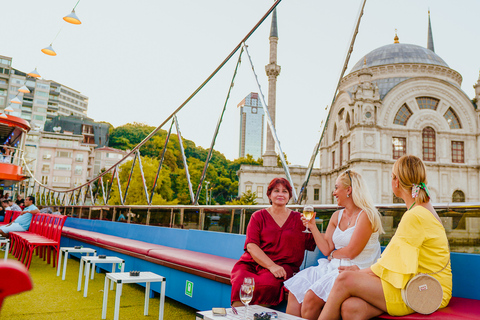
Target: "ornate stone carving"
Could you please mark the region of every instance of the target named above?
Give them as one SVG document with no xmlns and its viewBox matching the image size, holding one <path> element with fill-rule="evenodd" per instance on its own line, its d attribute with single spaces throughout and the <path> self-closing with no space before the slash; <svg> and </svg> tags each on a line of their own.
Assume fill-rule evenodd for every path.
<svg viewBox="0 0 480 320">
<path fill-rule="evenodd" d="M 372 133 L 364 133 L 364 142 L 365 146 L 371 148 L 375 148 L 375 135 Z"/>
</svg>

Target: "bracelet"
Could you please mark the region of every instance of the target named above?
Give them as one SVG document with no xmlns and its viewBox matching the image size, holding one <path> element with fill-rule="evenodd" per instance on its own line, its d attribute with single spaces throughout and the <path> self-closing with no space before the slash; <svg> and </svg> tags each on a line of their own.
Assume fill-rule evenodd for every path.
<svg viewBox="0 0 480 320">
<path fill-rule="evenodd" d="M 337 251 L 335 249 L 333 250 L 332 251 L 329 256 L 330 256 L 331 259 L 334 259 L 333 255 L 334 251 Z"/>
</svg>

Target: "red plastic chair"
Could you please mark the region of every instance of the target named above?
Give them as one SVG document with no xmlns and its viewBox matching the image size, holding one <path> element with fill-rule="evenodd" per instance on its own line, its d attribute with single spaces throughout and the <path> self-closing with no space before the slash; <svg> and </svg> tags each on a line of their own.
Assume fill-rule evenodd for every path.
<svg viewBox="0 0 480 320">
<path fill-rule="evenodd" d="M 8 260 L 4 262 L 0 262 L 0 308 L 1 308 L 4 298 L 8 296 L 30 290 L 33 288 L 32 280 L 25 266 L 16 261 Z"/>
<path fill-rule="evenodd" d="M 3 225 L 5 225 L 11 222 L 18 217 L 18 216 L 21 212 L 22 211 L 18 211 L 6 210 L 5 213 L 4 221 L 2 222 L 0 222 L 0 226 Z"/>
</svg>

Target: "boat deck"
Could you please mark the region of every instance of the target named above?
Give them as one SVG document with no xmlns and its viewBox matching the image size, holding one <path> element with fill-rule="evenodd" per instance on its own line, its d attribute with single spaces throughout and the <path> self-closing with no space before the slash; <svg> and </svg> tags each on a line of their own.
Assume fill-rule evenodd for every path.
<svg viewBox="0 0 480 320">
<path fill-rule="evenodd" d="M 82 291 L 77 291 L 77 285 L 79 266 L 79 260 L 75 258 L 69 259 L 65 281 L 56 276 L 56 269 L 42 259 L 34 255 L 29 271 L 33 280 L 34 286 L 33 290 L 13 296 L 7 297 L 4 301 L 0 314 L 0 319 L 31 320 L 53 320 L 80 319 L 84 320 L 95 319 L 101 319 L 105 273 L 96 273 L 94 280 L 89 282 L 88 296 L 84 299 Z M 159 297 L 157 293 L 150 301 L 149 316 L 143 316 L 144 304 L 144 288 L 138 285 L 124 284 L 120 308 L 120 318 L 125 319 L 158 319 Z M 194 319 L 196 310 L 166 297 L 164 319 Z M 113 319 L 113 313 L 115 294 L 109 294 L 107 319 Z"/>
</svg>

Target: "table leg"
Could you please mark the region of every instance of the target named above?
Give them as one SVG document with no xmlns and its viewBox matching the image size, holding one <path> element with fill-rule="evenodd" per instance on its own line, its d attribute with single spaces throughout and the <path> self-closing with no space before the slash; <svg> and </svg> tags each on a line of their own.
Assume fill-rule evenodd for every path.
<svg viewBox="0 0 480 320">
<path fill-rule="evenodd" d="M 67 263 L 68 257 L 68 251 L 66 251 L 64 255 L 64 262 L 63 271 L 62 280 L 65 280 L 66 272 Z M 59 261 L 59 265 L 60 267 L 60 263 Z"/>
<path fill-rule="evenodd" d="M 95 271 L 96 269 L 95 263 L 93 263 L 92 266 L 92 270 Z M 92 272 L 91 278 L 93 281 L 94 277 L 94 272 Z M 96 251 L 94 251 L 93 256 L 96 256 Z M 89 256 L 89 253 L 88 254 Z"/>
<path fill-rule="evenodd" d="M 87 297 L 88 289 L 89 275 L 91 264 L 91 263 L 87 261 L 85 262 L 86 268 L 85 266 L 86 273 L 85 278 L 84 293 L 84 297 Z M 94 272 L 94 270 L 91 271 Z"/>
<path fill-rule="evenodd" d="M 112 263 L 112 273 L 115 273 L 115 269 L 116 265 L 115 263 Z M 111 281 L 110 290 L 113 290 L 114 285 L 113 281 Z M 118 283 L 117 285 L 117 292 L 118 290 Z"/>
<path fill-rule="evenodd" d="M 118 320 L 119 318 L 120 297 L 121 296 L 122 288 L 123 285 L 122 282 L 118 282 L 120 283 L 117 283 L 117 288 L 115 301 L 114 314 L 114 320 Z"/>
<path fill-rule="evenodd" d="M 60 276 L 61 263 L 62 259 L 63 251 L 64 250 L 60 249 L 58 261 L 57 270 L 57 277 Z"/>
<path fill-rule="evenodd" d="M 163 280 L 161 284 L 160 304 L 159 311 L 159 320 L 163 320 L 164 312 L 165 291 L 166 285 L 166 280 Z"/>
<path fill-rule="evenodd" d="M 83 268 L 84 260 L 82 259 L 81 258 L 80 263 L 79 273 L 78 282 L 77 291 L 80 291 L 81 289 L 81 282 L 83 278 Z"/>
<path fill-rule="evenodd" d="M 102 319 L 106 319 L 107 306 L 108 300 L 108 286 L 109 278 L 107 277 L 105 277 L 104 292 L 103 297 L 102 314 Z"/>
<path fill-rule="evenodd" d="M 9 249 L 10 245 L 10 241 L 9 240 L 6 244 L 5 252 L 4 257 L 5 262 L 8 258 Z"/>
<path fill-rule="evenodd" d="M 150 282 L 146 282 L 145 293 L 144 313 L 145 317 L 146 316 L 148 315 L 149 305 L 149 300 L 150 286 Z"/>
</svg>

